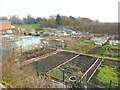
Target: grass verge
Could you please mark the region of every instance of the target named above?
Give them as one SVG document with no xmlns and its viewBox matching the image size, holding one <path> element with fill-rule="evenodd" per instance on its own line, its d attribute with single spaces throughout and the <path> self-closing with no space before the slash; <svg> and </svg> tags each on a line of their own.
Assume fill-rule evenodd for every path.
<svg viewBox="0 0 120 90">
<path fill-rule="evenodd" d="M 88 54 L 82 53 L 78 51 L 74 50 L 64 50 L 67 52 L 78 54 L 89 56 L 98 58 L 102 58 L 112 60 L 120 61 L 120 58 L 116 58 L 105 56 L 101 56 L 97 54 Z"/>
</svg>

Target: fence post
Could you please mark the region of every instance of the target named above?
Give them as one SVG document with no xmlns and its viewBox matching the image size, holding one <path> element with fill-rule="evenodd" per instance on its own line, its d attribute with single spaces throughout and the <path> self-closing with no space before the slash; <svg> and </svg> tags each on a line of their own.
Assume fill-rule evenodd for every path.
<svg viewBox="0 0 120 90">
<path fill-rule="evenodd" d="M 110 90 L 111 90 L 112 80 L 110 80 L 109 89 Z"/>
<path fill-rule="evenodd" d="M 36 68 L 37 78 L 39 76 L 38 69 L 38 61 L 35 62 L 36 66 Z"/>
<path fill-rule="evenodd" d="M 63 85 L 64 83 L 65 77 L 64 73 L 65 75 L 65 70 L 63 68 Z"/>
</svg>

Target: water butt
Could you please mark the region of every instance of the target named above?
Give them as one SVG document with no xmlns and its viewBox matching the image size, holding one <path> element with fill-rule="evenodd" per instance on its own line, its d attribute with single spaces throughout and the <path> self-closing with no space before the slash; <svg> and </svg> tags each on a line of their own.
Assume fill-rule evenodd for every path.
<svg viewBox="0 0 120 90">
<path fill-rule="evenodd" d="M 76 77 L 75 76 L 71 76 L 70 75 L 69 80 L 72 85 L 76 84 Z"/>
</svg>

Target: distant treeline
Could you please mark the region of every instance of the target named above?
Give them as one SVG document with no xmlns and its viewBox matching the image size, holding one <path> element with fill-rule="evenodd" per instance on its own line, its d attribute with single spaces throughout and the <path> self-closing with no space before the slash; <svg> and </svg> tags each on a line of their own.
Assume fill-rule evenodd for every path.
<svg viewBox="0 0 120 90">
<path fill-rule="evenodd" d="M 88 18 L 84 18 L 78 17 L 76 18 L 72 16 L 66 17 L 68 16 L 60 16 L 59 14 L 55 16 L 50 16 L 48 19 L 39 17 L 35 18 L 30 15 L 28 15 L 25 17 L 22 18 L 24 19 L 20 19 L 17 15 L 12 15 L 8 20 L 8 18 L 4 16 L 5 17 L 0 17 L 0 20 L 7 20 L 11 21 L 12 24 L 19 25 L 34 24 L 39 24 L 41 29 L 43 27 L 48 27 L 55 28 L 59 26 L 71 29 L 78 31 L 97 33 L 106 34 L 118 34 L 118 23 L 104 23 L 100 22 L 97 20 L 94 21 Z"/>
</svg>

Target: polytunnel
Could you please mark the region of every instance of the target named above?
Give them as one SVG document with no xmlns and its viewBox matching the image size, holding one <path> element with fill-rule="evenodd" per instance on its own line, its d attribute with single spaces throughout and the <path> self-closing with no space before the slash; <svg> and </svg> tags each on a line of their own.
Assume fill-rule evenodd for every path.
<svg viewBox="0 0 120 90">
<path fill-rule="evenodd" d="M 16 50 L 21 49 L 22 51 L 23 52 L 36 49 L 37 48 L 42 48 L 43 47 L 43 43 L 41 41 L 42 38 L 38 37 L 30 36 L 22 36 L 19 38 L 21 39 L 12 43 L 14 48 L 18 49 Z"/>
</svg>

